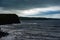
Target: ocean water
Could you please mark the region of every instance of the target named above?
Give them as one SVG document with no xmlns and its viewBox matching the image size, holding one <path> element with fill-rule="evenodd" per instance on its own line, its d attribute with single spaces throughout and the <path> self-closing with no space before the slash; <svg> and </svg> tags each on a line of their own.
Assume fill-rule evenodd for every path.
<svg viewBox="0 0 60 40">
<path fill-rule="evenodd" d="M 21 20 L 21 23 L 17 24 L 4 25 L 0 25 L 2 31 L 10 33 L 9 34 L 9 35 L 5 37 L 0 38 L 0 40 L 60 40 L 60 20 Z"/>
</svg>

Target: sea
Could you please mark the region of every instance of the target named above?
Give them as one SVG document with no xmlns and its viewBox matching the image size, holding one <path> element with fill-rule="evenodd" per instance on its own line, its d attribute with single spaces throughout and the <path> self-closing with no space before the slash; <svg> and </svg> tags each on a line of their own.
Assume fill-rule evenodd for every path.
<svg viewBox="0 0 60 40">
<path fill-rule="evenodd" d="M 0 40 L 60 40 L 60 20 L 21 20 L 20 19 L 21 23 L 15 24 L 10 24 L 4 25 L 0 25 L 0 27 L 2 31 L 10 33 L 8 34 L 10 35 L 0 38 Z"/>
</svg>

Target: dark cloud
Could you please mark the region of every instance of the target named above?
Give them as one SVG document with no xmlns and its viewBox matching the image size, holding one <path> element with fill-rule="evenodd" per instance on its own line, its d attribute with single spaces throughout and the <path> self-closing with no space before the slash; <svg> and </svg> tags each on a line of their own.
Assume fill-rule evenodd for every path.
<svg viewBox="0 0 60 40">
<path fill-rule="evenodd" d="M 60 6 L 60 0 L 0 0 L 0 7 L 4 7 L 6 9 L 26 9 L 33 8 L 42 7 L 55 6 Z"/>
<path fill-rule="evenodd" d="M 47 15 L 56 14 L 60 14 L 60 11 L 47 11 L 49 12 L 46 12 L 43 14 L 40 15 Z"/>
<path fill-rule="evenodd" d="M 60 11 L 49 11 L 47 12 L 42 15 L 46 15 L 55 14 L 60 14 Z"/>
<path fill-rule="evenodd" d="M 49 11 L 45 12 L 41 12 L 41 14 L 39 13 L 35 15 L 31 15 L 34 16 L 40 16 L 41 15 L 42 16 L 47 15 L 56 14 L 60 14 L 60 11 Z"/>
</svg>

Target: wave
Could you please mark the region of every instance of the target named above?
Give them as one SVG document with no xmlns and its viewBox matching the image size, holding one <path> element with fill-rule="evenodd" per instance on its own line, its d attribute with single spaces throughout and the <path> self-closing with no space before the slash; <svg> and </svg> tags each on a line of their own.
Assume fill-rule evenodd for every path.
<svg viewBox="0 0 60 40">
<path fill-rule="evenodd" d="M 8 32 L 10 34 L 8 36 L 0 38 L 2 39 L 0 40 L 59 40 L 60 38 L 60 27 L 54 27 L 57 25 L 55 25 L 52 23 L 53 24 L 49 23 L 20 23 L 22 24 L 17 24 L 5 25 L 0 25 L 1 29 L 5 32 Z"/>
</svg>

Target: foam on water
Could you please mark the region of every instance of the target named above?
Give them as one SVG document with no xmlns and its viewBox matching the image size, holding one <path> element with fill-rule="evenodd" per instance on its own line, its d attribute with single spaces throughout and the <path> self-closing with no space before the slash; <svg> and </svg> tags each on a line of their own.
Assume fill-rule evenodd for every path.
<svg viewBox="0 0 60 40">
<path fill-rule="evenodd" d="M 54 27 L 56 26 L 52 23 L 47 22 L 47 23 L 42 22 L 40 23 L 26 23 L 18 24 L 6 25 L 2 25 L 0 26 L 4 32 L 6 32 L 11 33 L 6 37 L 2 37 L 0 40 L 60 40 L 60 27 Z M 48 24 L 48 25 L 47 26 L 47 24 Z"/>
</svg>

